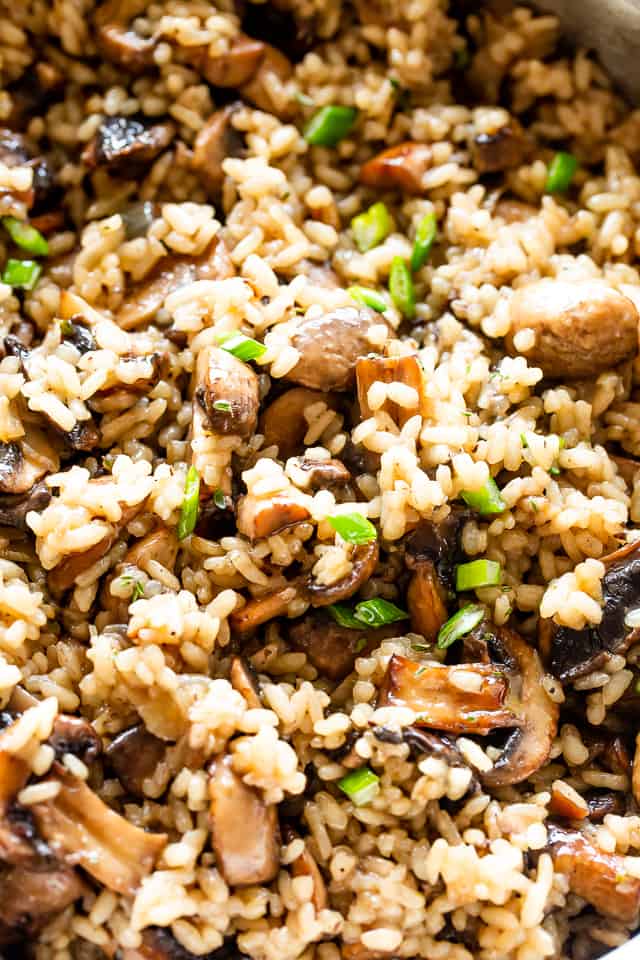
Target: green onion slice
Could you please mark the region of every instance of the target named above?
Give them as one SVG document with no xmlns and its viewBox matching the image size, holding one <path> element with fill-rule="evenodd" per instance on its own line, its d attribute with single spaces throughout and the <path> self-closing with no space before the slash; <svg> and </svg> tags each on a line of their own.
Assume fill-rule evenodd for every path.
<svg viewBox="0 0 640 960">
<path fill-rule="evenodd" d="M 395 256 L 392 261 L 389 277 L 389 291 L 394 304 L 402 315 L 409 320 L 415 316 L 415 294 L 412 277 L 406 261 L 400 256 Z"/>
<path fill-rule="evenodd" d="M 456 590 L 460 592 L 499 584 L 501 576 L 501 568 L 498 562 L 485 559 L 480 559 L 460 565 L 456 569 Z"/>
<path fill-rule="evenodd" d="M 226 509 L 226 499 L 224 494 L 222 490 L 218 488 L 214 492 L 213 496 L 213 500 L 215 505 L 218 509 L 222 510 Z"/>
<path fill-rule="evenodd" d="M 372 627 L 378 627 L 402 620 L 408 619 L 408 614 L 392 603 L 382 598 L 374 598 L 358 603 L 355 608 L 354 617 L 358 621 Z"/>
<path fill-rule="evenodd" d="M 218 337 L 218 341 L 221 347 L 231 353 L 237 358 L 245 362 L 257 359 L 264 355 L 267 349 L 263 344 L 239 332 L 232 332 Z"/>
<path fill-rule="evenodd" d="M 19 260 L 9 258 L 6 263 L 2 275 L 2 282 L 9 285 L 14 288 L 19 288 L 30 290 L 34 288 L 42 272 L 42 268 L 40 264 L 35 261 L 29 260 Z"/>
<path fill-rule="evenodd" d="M 216 400 L 213 404 L 213 408 L 217 411 L 224 412 L 231 412 L 231 402 L 224 400 Z"/>
<path fill-rule="evenodd" d="M 410 264 L 411 270 L 415 272 L 426 263 L 430 255 L 431 249 L 436 238 L 437 232 L 437 220 L 434 212 L 430 212 L 424 216 L 417 227 L 414 245 L 411 257 Z"/>
<path fill-rule="evenodd" d="M 39 256 L 46 256 L 49 251 L 48 243 L 44 236 L 35 228 L 28 223 L 9 216 L 2 219 L 2 223 L 16 245 L 30 253 Z"/>
<path fill-rule="evenodd" d="M 550 193 L 563 192 L 567 190 L 571 182 L 578 167 L 578 162 L 575 156 L 567 152 L 558 152 L 549 165 L 547 178 L 545 186 L 545 192 Z"/>
<path fill-rule="evenodd" d="M 355 123 L 358 112 L 355 108 L 337 105 L 328 105 L 319 109 L 310 119 L 303 132 L 306 140 L 310 144 L 330 147 L 334 146 L 350 132 Z"/>
<path fill-rule="evenodd" d="M 377 536 L 376 528 L 365 516 L 357 512 L 347 514 L 339 514 L 328 516 L 327 519 L 333 528 L 346 542 L 359 545 L 375 540 Z"/>
<path fill-rule="evenodd" d="M 341 626 L 353 629 L 363 630 L 363 622 L 357 618 L 354 612 L 346 604 L 332 604 L 326 608 L 334 620 Z"/>
<path fill-rule="evenodd" d="M 468 604 L 458 611 L 442 625 L 438 633 L 437 642 L 438 648 L 444 649 L 448 647 L 461 637 L 466 635 L 472 630 L 481 622 L 485 615 L 484 607 L 477 604 Z"/>
<path fill-rule="evenodd" d="M 484 515 L 497 514 L 501 513 L 506 509 L 506 505 L 501 496 L 500 491 L 494 479 L 490 477 L 480 489 L 473 491 L 461 491 L 461 496 L 465 503 L 480 514 Z"/>
<path fill-rule="evenodd" d="M 195 528 L 198 516 L 199 508 L 200 476 L 198 471 L 193 465 L 188 470 L 185 483 L 184 494 L 177 530 L 178 539 L 182 540 L 191 534 Z"/>
<path fill-rule="evenodd" d="M 377 246 L 386 238 L 393 228 L 393 221 L 384 202 L 376 202 L 364 212 L 354 217 L 351 222 L 351 227 L 358 250 L 363 253 Z"/>
<path fill-rule="evenodd" d="M 379 778 L 371 769 L 365 766 L 351 772 L 338 781 L 338 786 L 349 798 L 356 806 L 362 806 L 372 801 L 379 792 Z"/>
<path fill-rule="evenodd" d="M 369 307 L 377 312 L 382 313 L 388 309 L 388 305 L 382 296 L 375 291 L 365 287 L 356 285 L 348 287 L 347 291 L 352 298 L 362 304 Z"/>
</svg>

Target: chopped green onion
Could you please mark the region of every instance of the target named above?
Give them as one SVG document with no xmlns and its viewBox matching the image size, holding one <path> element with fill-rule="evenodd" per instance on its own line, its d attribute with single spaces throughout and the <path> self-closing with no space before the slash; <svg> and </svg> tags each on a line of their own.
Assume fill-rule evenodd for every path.
<svg viewBox="0 0 640 960">
<path fill-rule="evenodd" d="M 352 610 L 346 604 L 335 604 L 327 606 L 327 610 L 335 621 L 335 622 L 344 627 L 361 630 L 364 627 L 362 621 L 358 620 Z"/>
<path fill-rule="evenodd" d="M 356 301 L 380 313 L 384 312 L 388 309 L 388 305 L 382 296 L 375 291 L 361 286 L 356 285 L 348 288 L 347 292 Z"/>
<path fill-rule="evenodd" d="M 351 221 L 351 227 L 358 250 L 363 253 L 377 246 L 386 238 L 393 228 L 393 221 L 384 202 L 376 202 L 364 212 L 354 217 Z"/>
<path fill-rule="evenodd" d="M 213 404 L 213 408 L 217 411 L 224 412 L 231 412 L 231 402 L 224 400 L 216 400 Z"/>
<path fill-rule="evenodd" d="M 482 606 L 475 604 L 468 604 L 457 612 L 443 624 L 438 633 L 437 642 L 438 649 L 444 649 L 448 647 L 461 637 L 467 634 L 477 626 L 485 616 L 485 611 Z"/>
<path fill-rule="evenodd" d="M 549 166 L 545 187 L 545 192 L 550 193 L 563 192 L 567 190 L 578 167 L 578 162 L 575 156 L 567 152 L 561 151 L 555 155 Z"/>
<path fill-rule="evenodd" d="M 144 596 L 145 589 L 144 584 L 140 581 L 136 580 L 133 585 L 133 588 L 131 596 L 131 603 L 135 602 Z"/>
<path fill-rule="evenodd" d="M 237 358 L 245 362 L 259 358 L 265 354 L 267 348 L 261 343 L 239 332 L 233 332 L 217 337 L 218 341 L 221 347 L 231 353 Z"/>
<path fill-rule="evenodd" d="M 355 647 L 355 653 L 359 653 L 365 648 L 367 644 L 367 639 L 365 635 L 357 640 Z"/>
<path fill-rule="evenodd" d="M 424 265 L 428 259 L 437 234 L 437 220 L 434 212 L 430 212 L 421 220 L 417 228 L 414 245 L 410 262 L 411 270 L 414 272 Z"/>
<path fill-rule="evenodd" d="M 41 265 L 35 261 L 29 260 L 19 260 L 9 258 L 6 263 L 2 276 L 2 282 L 9 285 L 14 288 L 22 288 L 28 290 L 33 289 L 37 282 L 42 271 Z"/>
<path fill-rule="evenodd" d="M 456 590 L 460 592 L 499 584 L 501 575 L 501 568 L 498 562 L 485 559 L 479 559 L 458 566 L 456 570 Z"/>
<path fill-rule="evenodd" d="M 379 777 L 371 771 L 368 767 L 364 766 L 356 770 L 352 771 L 340 780 L 337 785 L 349 798 L 356 806 L 362 806 L 372 801 L 379 792 Z"/>
<path fill-rule="evenodd" d="M 485 515 L 502 513 L 506 509 L 506 505 L 501 496 L 500 491 L 492 477 L 489 478 L 480 490 L 470 491 L 461 491 L 461 496 L 465 503 L 480 514 Z"/>
<path fill-rule="evenodd" d="M 412 319 L 415 315 L 415 293 L 410 270 L 405 260 L 400 256 L 395 256 L 392 261 L 389 277 L 389 289 L 392 300 L 399 311 L 405 318 Z"/>
<path fill-rule="evenodd" d="M 334 146 L 350 132 L 355 123 L 358 111 L 352 107 L 333 105 L 327 105 L 318 110 L 312 117 L 304 129 L 304 137 L 310 144 L 330 147 Z"/>
<path fill-rule="evenodd" d="M 226 508 L 226 501 L 225 496 L 222 490 L 218 488 L 215 491 L 213 495 L 213 500 L 215 505 L 218 509 L 223 510 Z"/>
<path fill-rule="evenodd" d="M 371 627 L 378 627 L 399 621 L 404 620 L 408 618 L 408 614 L 392 603 L 382 598 L 375 598 L 370 600 L 362 601 L 356 605 L 354 615 L 355 619 Z"/>
<path fill-rule="evenodd" d="M 39 256 L 44 256 L 48 254 L 49 248 L 47 241 L 41 233 L 27 222 L 19 220 L 14 217 L 4 217 L 2 223 L 16 245 L 30 253 Z"/>
<path fill-rule="evenodd" d="M 178 539 L 182 540 L 191 534 L 195 528 L 198 516 L 199 508 L 200 474 L 194 466 L 191 466 L 187 473 L 184 490 L 184 496 L 181 508 L 180 518 L 178 523 L 177 532 Z"/>
<path fill-rule="evenodd" d="M 561 469 L 558 465 L 554 464 L 549 468 L 549 473 L 554 476 L 556 476 L 560 474 L 561 473 Z"/>
<path fill-rule="evenodd" d="M 348 543 L 357 544 L 363 544 L 377 539 L 376 527 L 361 513 L 356 512 L 348 514 L 339 514 L 328 516 L 327 519 L 336 532 Z"/>
</svg>

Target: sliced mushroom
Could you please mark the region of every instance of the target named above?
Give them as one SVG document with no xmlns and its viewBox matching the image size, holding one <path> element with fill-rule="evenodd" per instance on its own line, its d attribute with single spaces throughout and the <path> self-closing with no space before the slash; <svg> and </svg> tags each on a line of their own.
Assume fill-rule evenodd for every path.
<svg viewBox="0 0 640 960">
<path fill-rule="evenodd" d="M 425 414 L 426 386 L 423 367 L 415 354 L 401 357 L 387 357 L 369 356 L 358 359 L 356 366 L 357 391 L 361 419 L 366 419 L 372 416 L 373 412 L 368 403 L 368 391 L 374 382 L 390 383 L 399 382 L 417 391 L 415 403 L 404 407 L 388 398 L 379 410 L 386 412 L 400 428 L 415 414 Z"/>
<path fill-rule="evenodd" d="M 167 744 L 146 730 L 143 724 L 136 724 L 117 735 L 105 751 L 105 757 L 125 790 L 137 799 L 145 799 L 143 786 L 145 779 L 150 778 L 164 758 Z"/>
<path fill-rule="evenodd" d="M 249 494 L 239 499 L 237 507 L 237 528 L 239 532 L 253 541 L 274 535 L 286 529 L 309 519 L 311 515 L 304 503 L 287 494 L 277 494 L 267 499 L 258 499 Z"/>
<path fill-rule="evenodd" d="M 54 175 L 49 162 L 46 158 L 37 155 L 37 149 L 31 140 L 23 134 L 4 128 L 0 128 L 0 162 L 9 167 L 20 166 L 32 167 L 33 175 L 31 187 L 23 191 L 0 188 L 0 215 L 14 215 L 19 219 L 25 219 L 30 209 L 46 200 L 54 185 Z"/>
<path fill-rule="evenodd" d="M 211 55 L 208 46 L 198 47 L 191 47 L 188 51 L 189 60 L 212 86 L 239 88 L 254 76 L 265 56 L 266 45 L 260 41 L 255 40 L 243 33 L 239 33 L 232 38 L 227 52 Z"/>
<path fill-rule="evenodd" d="M 171 928 L 152 926 L 145 928 L 142 932 L 142 941 L 139 947 L 121 949 L 118 953 L 122 955 L 122 960 L 199 960 L 198 956 L 187 949 L 172 935 Z M 222 946 L 206 954 L 202 960 L 249 960 L 245 955 L 240 953 L 234 937 L 229 937 Z"/>
<path fill-rule="evenodd" d="M 437 576 L 433 563 L 429 560 L 415 563 L 414 570 L 407 591 L 407 603 L 411 619 L 411 627 L 412 631 L 421 635 L 429 642 L 434 642 L 440 629 L 447 619 L 446 593 Z"/>
<path fill-rule="evenodd" d="M 541 767 L 547 760 L 557 729 L 559 709 L 546 692 L 544 685 L 544 671 L 538 654 L 516 632 L 505 627 L 489 627 L 485 625 L 484 634 L 490 637 L 488 641 L 494 663 L 498 662 L 510 677 L 509 690 L 506 705 L 518 719 L 514 731 L 509 735 L 503 750 L 491 769 L 481 777 L 485 785 L 494 788 L 521 782 Z"/>
<path fill-rule="evenodd" d="M 605 559 L 606 570 L 602 580 L 603 612 L 600 624 L 580 630 L 557 626 L 550 620 L 541 620 L 539 626 L 539 644 L 548 659 L 550 671 L 563 682 L 573 681 L 600 667 L 609 659 L 610 655 L 624 652 L 640 635 L 638 628 L 632 629 L 626 626 L 625 619 L 630 611 L 637 609 L 640 592 L 640 541 L 634 541 Z"/>
<path fill-rule="evenodd" d="M 166 297 L 177 289 L 199 280 L 222 280 L 233 276 L 235 272 L 227 250 L 222 240 L 215 237 L 205 252 L 199 257 L 187 257 L 173 256 L 163 258 L 150 273 L 144 281 L 134 287 L 116 314 L 116 322 L 123 330 L 132 330 L 153 319 L 158 311 L 164 304 Z"/>
<path fill-rule="evenodd" d="M 60 859 L 72 865 L 81 865 L 90 875 L 113 891 L 131 896 L 136 892 L 143 878 L 151 872 L 157 859 L 167 843 L 167 835 L 145 832 L 112 810 L 82 781 L 64 772 L 58 767 L 54 777 L 60 784 L 60 791 L 51 799 L 31 806 L 40 833 Z"/>
<path fill-rule="evenodd" d="M 32 861 L 34 854 L 33 841 L 35 832 L 29 816 L 24 816 L 22 809 L 16 803 L 17 794 L 27 783 L 31 771 L 24 760 L 8 751 L 4 745 L 9 735 L 10 726 L 0 733 L 0 861 L 13 864 Z"/>
<path fill-rule="evenodd" d="M 214 194 L 219 192 L 224 181 L 223 161 L 228 157 L 242 157 L 245 150 L 244 137 L 233 127 L 232 118 L 238 108 L 238 104 L 231 104 L 212 114 L 199 132 L 194 143 L 192 167 L 198 173 L 203 184 L 209 193 Z"/>
<path fill-rule="evenodd" d="M 264 436 L 264 447 L 275 445 L 278 447 L 278 455 L 280 459 L 285 460 L 299 452 L 303 446 L 304 438 L 309 428 L 309 424 L 304 416 L 305 409 L 318 402 L 324 402 L 330 407 L 334 406 L 335 400 L 319 391 L 296 387 L 286 391 L 268 405 L 260 419 L 259 430 Z"/>
<path fill-rule="evenodd" d="M 473 165 L 479 173 L 491 173 L 503 171 L 518 166 L 523 162 L 526 150 L 526 142 L 521 125 L 514 118 L 493 133 L 480 133 L 475 136 L 471 145 L 471 153 Z"/>
<path fill-rule="evenodd" d="M 377 539 L 355 547 L 351 558 L 352 566 L 350 573 L 336 583 L 329 585 L 318 583 L 310 575 L 300 586 L 301 591 L 309 600 L 313 607 L 324 607 L 350 598 L 369 580 L 375 571 L 379 557 L 379 544 Z"/>
<path fill-rule="evenodd" d="M 17 944 L 24 945 L 35 938 L 42 928 L 56 915 L 89 891 L 75 870 L 50 858 L 42 858 L 27 864 L 7 868 L 0 866 L 0 945 Z"/>
<path fill-rule="evenodd" d="M 293 106 L 288 98 L 283 99 L 272 92 L 274 84 L 282 85 L 289 80 L 293 72 L 293 66 L 286 56 L 274 47 L 268 44 L 264 44 L 264 54 L 253 76 L 239 88 L 240 95 L 262 111 L 274 114 L 282 120 L 289 119 L 294 112 Z"/>
<path fill-rule="evenodd" d="M 280 840 L 276 806 L 264 802 L 256 790 L 246 785 L 233 769 L 231 757 L 227 755 L 214 760 L 209 769 L 210 817 L 213 847 L 219 869 L 227 883 L 232 886 L 268 883 L 276 876 L 279 868 Z"/>
<path fill-rule="evenodd" d="M 250 600 L 244 607 L 233 611 L 229 618 L 229 622 L 233 631 L 241 636 L 251 633 L 261 625 L 275 618 L 286 614 L 290 603 L 295 599 L 297 591 L 295 586 L 287 586 L 274 593 L 255 599 Z"/>
<path fill-rule="evenodd" d="M 360 169 L 360 183 L 378 189 L 397 189 L 409 193 L 422 193 L 424 189 L 424 175 L 431 167 L 433 160 L 433 150 L 429 144 L 407 141 L 384 150 L 366 162 Z"/>
<path fill-rule="evenodd" d="M 59 460 L 58 453 L 49 441 L 45 433 L 29 423 L 27 434 L 18 440 L 7 443 L 0 443 L 0 493 L 17 495 L 26 493 L 32 489 L 37 482 L 50 473 L 55 473 L 59 468 Z"/>
<path fill-rule="evenodd" d="M 62 760 L 65 754 L 70 754 L 78 758 L 88 765 L 94 761 L 101 751 L 102 745 L 100 739 L 89 722 L 85 719 L 63 714 L 59 714 L 56 718 L 48 743 L 54 749 L 57 759 Z"/>
<path fill-rule="evenodd" d="M 511 355 L 523 354 L 531 364 L 539 365 L 547 377 L 564 379 L 591 378 L 637 354 L 639 315 L 632 301 L 602 280 L 570 281 L 547 278 L 521 287 L 511 298 L 509 309 L 511 328 L 505 340 L 505 347 Z M 532 345 L 519 349 L 516 345 L 516 334 L 529 330 L 533 332 Z"/>
<path fill-rule="evenodd" d="M 158 562 L 167 569 L 172 571 L 175 565 L 179 544 L 174 531 L 161 525 L 149 533 L 144 537 L 134 543 L 125 556 L 124 563 L 134 565 L 144 569 L 144 565 L 150 560 Z"/>
<path fill-rule="evenodd" d="M 124 172 L 132 176 L 143 166 L 150 164 L 159 154 L 169 146 L 175 136 L 175 127 L 170 123 L 149 124 L 131 117 L 119 116 L 110 116 L 103 121 L 92 139 L 83 150 L 82 162 L 91 170 L 101 167 Z"/>
<path fill-rule="evenodd" d="M 230 679 L 233 688 L 243 696 L 249 709 L 261 709 L 263 705 L 261 700 L 260 691 L 257 678 L 250 664 L 243 657 L 235 656 L 231 660 Z"/>
<path fill-rule="evenodd" d="M 572 892 L 586 900 L 600 913 L 624 924 L 637 924 L 640 907 L 640 879 L 629 874 L 625 868 L 625 858 L 617 854 L 605 853 L 585 834 L 550 824 L 548 828 L 548 840 L 555 871 L 566 875 Z"/>
<path fill-rule="evenodd" d="M 573 820 L 581 820 L 589 817 L 589 807 L 587 801 L 573 790 L 569 790 L 562 781 L 556 781 L 552 784 L 551 791 L 551 798 L 549 804 L 549 810 L 555 816 Z"/>
<path fill-rule="evenodd" d="M 607 815 L 612 814 L 622 816 L 626 811 L 626 807 L 623 795 L 618 792 L 610 791 L 592 791 L 585 795 L 589 812 L 588 816 L 591 823 L 597 823 L 602 822 Z"/>
<path fill-rule="evenodd" d="M 507 677 L 493 666 L 482 664 L 469 664 L 448 666 L 435 662 L 419 663 L 394 653 L 388 665 L 378 701 L 378 706 L 407 706 L 417 714 L 415 723 L 447 732 L 485 735 L 494 729 L 519 725 L 519 719 L 505 704 L 509 686 Z"/>
<path fill-rule="evenodd" d="M 370 327 L 384 321 L 369 308 L 343 307 L 317 317 L 303 318 L 297 323 L 292 338 L 292 345 L 300 352 L 300 359 L 287 375 L 288 379 L 307 387 L 328 392 L 335 390 L 347 390 L 353 385 L 356 365 L 359 358 L 370 353 L 372 348 L 367 336 Z"/>
<path fill-rule="evenodd" d="M 209 346 L 199 352 L 195 371 L 194 406 L 199 405 L 205 413 L 207 420 L 207 429 L 212 433 L 223 436 L 232 435 L 243 437 L 251 436 L 256 430 L 259 406 L 259 391 L 258 378 L 250 366 L 237 359 L 233 354 L 219 347 Z"/>
<path fill-rule="evenodd" d="M 462 555 L 460 540 L 463 525 L 469 514 L 466 510 L 453 507 L 448 515 L 438 523 L 428 520 L 422 520 L 406 539 L 405 548 L 405 561 L 408 569 L 417 569 L 421 563 L 429 562 L 433 565 L 439 580 L 446 589 L 453 589 L 455 567 Z"/>
<path fill-rule="evenodd" d="M 414 726 L 404 727 L 400 730 L 379 726 L 372 729 L 373 735 L 382 742 L 397 743 L 405 742 L 410 748 L 412 754 L 419 756 L 425 755 L 432 756 L 445 760 L 448 766 L 459 767 L 468 765 L 454 740 L 444 734 L 437 733 Z"/>
<path fill-rule="evenodd" d="M 70 320 L 66 320 L 61 329 L 62 339 L 66 342 L 73 344 L 81 355 L 97 349 L 97 345 L 90 329 L 84 324 Z"/>
<path fill-rule="evenodd" d="M 296 477 L 296 485 L 312 490 L 337 488 L 342 487 L 351 480 L 351 474 L 345 465 L 339 460 L 333 458 L 324 460 L 304 456 L 298 458 L 294 461 L 295 469 L 301 471 L 304 479 L 300 483 Z"/>
<path fill-rule="evenodd" d="M 325 611 L 317 610 L 292 623 L 287 634 L 293 647 L 306 653 L 309 661 L 319 672 L 333 680 L 341 680 L 354 670 L 356 658 L 361 655 L 366 656 L 385 639 L 396 636 L 402 632 L 402 624 L 392 624 L 377 628 L 363 627 L 359 629 L 353 629 L 339 625 Z"/>
<path fill-rule="evenodd" d="M 317 914 L 328 907 L 328 897 L 325 882 L 315 860 L 305 844 L 302 852 L 296 859 L 291 862 L 291 873 L 293 877 L 308 876 L 312 878 L 312 891 L 310 899 Z M 288 844 L 299 837 L 291 826 L 286 826 L 283 831 L 283 841 Z"/>
<path fill-rule="evenodd" d="M 0 496 L 0 526 L 9 526 L 27 533 L 26 515 L 31 511 L 41 512 L 47 506 L 51 499 L 51 493 L 44 480 L 36 484 L 25 494 L 4 496 Z"/>
<path fill-rule="evenodd" d="M 59 594 L 73 586 L 78 576 L 104 556 L 110 549 L 126 526 L 143 509 L 145 501 L 131 505 L 121 503 L 122 512 L 120 520 L 111 525 L 111 530 L 99 541 L 91 547 L 83 552 L 70 554 L 52 569 L 48 575 L 48 584 L 51 591 L 55 594 Z M 101 477 L 88 482 L 98 487 L 105 482 L 110 482 L 111 478 L 107 477 Z"/>
<path fill-rule="evenodd" d="M 94 20 L 97 28 L 96 37 L 100 51 L 105 59 L 129 73 L 137 75 L 155 66 L 154 53 L 157 43 L 155 37 L 144 37 L 137 33 L 131 24 L 132 20 L 143 13 L 145 9 L 144 0 L 107 0 L 95 9 Z"/>
</svg>

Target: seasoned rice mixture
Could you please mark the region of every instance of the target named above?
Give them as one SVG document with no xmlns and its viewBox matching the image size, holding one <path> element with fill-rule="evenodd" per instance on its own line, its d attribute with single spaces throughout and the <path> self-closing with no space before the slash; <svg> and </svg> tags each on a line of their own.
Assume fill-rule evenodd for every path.
<svg viewBox="0 0 640 960">
<path fill-rule="evenodd" d="M 640 111 L 631 111 L 590 54 L 564 44 L 556 18 L 514 5 L 415 0 L 54 0 L 6 1 L 0 22 L 0 944 L 7 956 L 41 960 L 411 960 L 594 960 L 628 939 L 640 922 L 640 695 L 640 177 Z"/>
</svg>

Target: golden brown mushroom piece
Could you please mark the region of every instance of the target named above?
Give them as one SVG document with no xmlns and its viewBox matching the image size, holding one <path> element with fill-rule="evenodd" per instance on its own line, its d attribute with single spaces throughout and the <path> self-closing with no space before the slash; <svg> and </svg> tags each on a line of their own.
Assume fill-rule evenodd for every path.
<svg viewBox="0 0 640 960">
<path fill-rule="evenodd" d="M 508 678 L 490 664 L 467 664 L 448 666 L 435 662 L 419 663 L 394 653 L 389 662 L 378 701 L 378 706 L 408 706 L 418 715 L 414 723 L 447 732 L 485 735 L 495 729 L 519 725 L 519 719 L 505 704 L 508 691 Z"/>
<path fill-rule="evenodd" d="M 94 15 L 94 22 L 96 26 L 96 37 L 99 48 L 105 59 L 132 74 L 138 74 L 154 66 L 154 51 L 157 44 L 155 38 L 142 36 L 136 32 L 130 24 L 134 18 L 144 13 L 146 5 L 145 0 L 108 0 L 96 8 Z"/>
<path fill-rule="evenodd" d="M 257 790 L 247 785 L 233 770 L 231 757 L 227 755 L 215 759 L 209 769 L 210 820 L 212 833 L 212 842 L 218 866 L 226 882 L 231 886 L 243 886 L 270 882 L 278 874 L 280 853 L 280 837 L 276 804 L 265 804 Z"/>
<path fill-rule="evenodd" d="M 33 510 L 40 512 L 47 506 L 51 499 L 51 492 L 44 481 L 40 481 L 24 494 L 0 496 L 0 526 L 7 526 L 26 532 L 28 528 L 26 522 L 26 515 Z"/>
<path fill-rule="evenodd" d="M 529 363 L 540 366 L 546 377 L 568 379 L 591 378 L 635 356 L 638 349 L 639 313 L 631 300 L 601 280 L 573 281 L 547 278 L 517 289 L 509 304 L 511 328 L 505 339 L 505 347 L 511 355 L 523 354 Z M 524 349 L 516 347 L 516 334 L 531 330 L 535 341 Z"/>
<path fill-rule="evenodd" d="M 0 443 L 0 494 L 24 494 L 31 490 L 37 482 L 50 473 L 55 473 L 59 468 L 59 456 L 44 432 L 29 423 L 27 433 L 23 438 L 7 443 Z"/>
<path fill-rule="evenodd" d="M 336 404 L 336 399 L 318 390 L 313 390 L 302 387 L 295 387 L 286 391 L 267 406 L 259 421 L 259 430 L 264 436 L 264 447 L 277 445 L 279 458 L 285 460 L 299 452 L 302 447 L 309 425 L 304 416 L 305 408 L 322 401 L 332 409 Z"/>
<path fill-rule="evenodd" d="M 416 403 L 408 407 L 399 405 L 388 398 L 380 409 L 387 413 L 400 428 L 415 414 L 425 414 L 425 378 L 423 368 L 416 354 L 399 357 L 389 357 L 369 356 L 360 358 L 356 365 L 356 373 L 358 400 L 361 419 L 368 419 L 373 413 L 368 402 L 368 390 L 374 382 L 390 383 L 399 382 L 414 389 L 417 393 Z"/>
<path fill-rule="evenodd" d="M 368 627 L 363 624 L 361 629 L 354 629 L 342 626 L 334 621 L 330 615 L 322 610 L 317 610 L 292 623 L 287 634 L 293 647 L 306 653 L 309 661 L 319 672 L 333 680 L 341 680 L 354 669 L 355 661 L 358 656 L 365 656 L 385 639 L 400 635 L 403 631 L 403 624 L 396 623 L 377 628 Z"/>
<path fill-rule="evenodd" d="M 144 799 L 145 795 L 143 787 L 144 780 L 151 776 L 164 757 L 167 744 L 147 731 L 143 724 L 137 724 L 118 734 L 104 752 L 106 759 L 114 771 L 124 789 L 135 798 Z"/>
<path fill-rule="evenodd" d="M 192 64 L 212 86 L 228 88 L 239 88 L 253 77 L 265 56 L 266 46 L 263 42 L 253 39 L 243 33 L 239 33 L 231 39 L 228 51 L 212 55 L 208 46 L 186 48 L 184 52 Z"/>
<path fill-rule="evenodd" d="M 512 118 L 509 122 L 494 132 L 477 134 L 471 144 L 471 154 L 473 165 L 479 173 L 490 173 L 502 171 L 518 166 L 523 162 L 527 146 L 523 130 L 518 121 Z"/>
<path fill-rule="evenodd" d="M 407 603 L 411 619 L 411 627 L 412 631 L 421 635 L 429 642 L 434 642 L 440 629 L 447 619 L 446 593 L 436 573 L 433 563 L 429 560 L 415 563 L 412 576 L 407 591 Z"/>
<path fill-rule="evenodd" d="M 311 514 L 305 505 L 287 494 L 277 494 L 266 500 L 261 500 L 249 495 L 240 498 L 237 505 L 236 521 L 238 531 L 248 538 L 253 541 L 279 533 L 286 529 L 309 519 Z"/>
<path fill-rule="evenodd" d="M 31 863 L 7 868 L 0 865 L 0 946 L 19 944 L 24 945 L 33 939 L 51 919 L 88 892 L 88 888 L 76 871 L 52 858 L 46 859 L 35 858 Z"/>
<path fill-rule="evenodd" d="M 166 297 L 177 289 L 198 280 L 222 280 L 234 276 L 235 272 L 224 243 L 220 238 L 214 238 L 203 254 L 197 257 L 179 256 L 163 257 L 142 282 L 134 286 L 116 313 L 116 320 L 121 329 L 132 330 L 151 320 L 163 305 Z"/>
<path fill-rule="evenodd" d="M 283 84 L 289 80 L 293 72 L 293 66 L 286 56 L 279 50 L 269 44 L 264 44 L 264 55 L 251 79 L 238 88 L 243 99 L 247 100 L 259 109 L 265 112 L 274 114 L 282 120 L 289 119 L 295 111 L 294 105 L 287 100 L 283 103 L 279 97 L 273 95 L 271 86 L 275 83 Z"/>
<path fill-rule="evenodd" d="M 373 348 L 367 337 L 370 326 L 386 322 L 368 308 L 342 307 L 316 317 L 300 319 L 295 326 L 291 340 L 292 344 L 300 353 L 300 359 L 287 375 L 287 379 L 307 387 L 325 392 L 347 390 L 353 385 L 356 365 L 359 358 L 371 352 Z"/>
<path fill-rule="evenodd" d="M 257 376 L 251 367 L 220 347 L 209 346 L 199 352 L 195 371 L 194 390 L 194 407 L 199 406 L 206 416 L 206 427 L 212 433 L 219 435 L 251 436 L 256 430 L 259 405 L 259 392 Z"/>
<path fill-rule="evenodd" d="M 567 875 L 570 890 L 588 902 L 601 914 L 611 917 L 624 924 L 637 924 L 640 908 L 640 879 L 629 874 L 625 868 L 625 858 L 617 854 L 605 853 L 585 834 L 550 824 L 548 828 L 548 840 L 555 871 Z"/>
<path fill-rule="evenodd" d="M 61 766 L 55 766 L 52 777 L 60 783 L 60 790 L 54 798 L 30 806 L 39 832 L 60 859 L 72 865 L 80 865 L 99 882 L 116 892 L 131 896 L 136 892 L 143 878 L 150 873 L 167 842 L 166 834 L 149 833 L 137 827 L 108 807 L 86 783 L 65 772 Z"/>
<path fill-rule="evenodd" d="M 241 608 L 232 612 L 229 618 L 229 622 L 233 632 L 241 636 L 249 634 L 263 624 L 279 616 L 285 615 L 291 602 L 295 599 L 297 592 L 296 586 L 288 585 L 274 593 L 250 600 Z"/>
<path fill-rule="evenodd" d="M 204 186 L 211 195 L 219 192 L 224 181 L 223 161 L 228 157 L 240 157 L 244 151 L 244 141 L 239 131 L 236 131 L 232 124 L 232 117 L 238 108 L 238 104 L 230 104 L 212 114 L 198 133 L 194 145 L 192 161 L 192 167 L 198 174 Z"/>
<path fill-rule="evenodd" d="M 374 572 L 379 558 L 379 544 L 377 540 L 373 540 L 355 547 L 351 556 L 352 569 L 344 578 L 330 585 L 320 584 L 309 575 L 301 584 L 300 589 L 314 607 L 323 607 L 349 599 L 370 579 Z"/>
<path fill-rule="evenodd" d="M 248 661 L 240 656 L 234 656 L 231 661 L 230 674 L 230 681 L 234 689 L 242 695 L 246 701 L 249 709 L 260 709 L 262 705 L 259 686 L 257 677 Z"/>
<path fill-rule="evenodd" d="M 367 161 L 360 169 L 360 183 L 378 189 L 398 189 L 404 192 L 418 194 L 424 191 L 424 175 L 431 168 L 433 157 L 432 148 L 429 144 L 407 141 L 384 150 Z"/>
<path fill-rule="evenodd" d="M 94 136 L 82 152 L 81 161 L 91 170 L 101 167 L 133 175 L 143 166 L 150 164 L 159 154 L 169 146 L 175 135 L 175 126 L 171 123 L 150 124 L 130 117 L 120 116 L 111 116 L 104 120 Z"/>
</svg>

